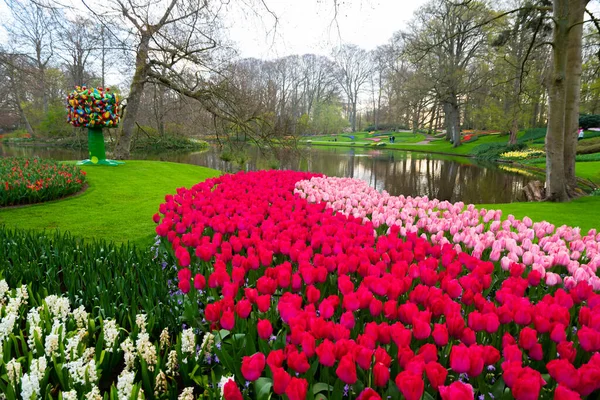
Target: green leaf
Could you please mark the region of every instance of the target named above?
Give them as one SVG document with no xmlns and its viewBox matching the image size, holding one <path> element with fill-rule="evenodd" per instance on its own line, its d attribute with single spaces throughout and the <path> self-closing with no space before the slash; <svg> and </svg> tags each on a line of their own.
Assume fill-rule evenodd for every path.
<svg viewBox="0 0 600 400">
<path fill-rule="evenodd" d="M 423 399 L 424 400 L 435 400 L 433 396 L 429 393 L 428 392 L 424 392 Z"/>
<path fill-rule="evenodd" d="M 269 400 L 271 396 L 272 380 L 269 378 L 262 377 L 255 381 L 254 386 L 255 384 L 255 389 L 256 395 L 257 400 Z"/>
<path fill-rule="evenodd" d="M 505 384 L 502 378 L 500 378 L 494 383 L 490 389 L 490 393 L 494 396 L 495 399 L 501 399 L 505 388 Z"/>
<path fill-rule="evenodd" d="M 315 383 L 312 388 L 312 391 L 314 395 L 316 395 L 321 392 L 326 391 L 331 391 L 333 390 L 333 386 L 330 385 L 325 383 L 319 382 L 320 383 Z"/>
</svg>

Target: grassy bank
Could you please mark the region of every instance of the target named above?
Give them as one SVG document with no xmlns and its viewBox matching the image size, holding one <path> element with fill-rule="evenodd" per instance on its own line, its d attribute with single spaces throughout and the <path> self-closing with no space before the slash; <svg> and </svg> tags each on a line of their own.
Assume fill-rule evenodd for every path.
<svg viewBox="0 0 600 400">
<path fill-rule="evenodd" d="M 505 143 L 508 137 L 504 135 L 483 135 L 477 140 L 463 144 L 456 148 L 450 143 L 442 139 L 433 139 L 427 143 L 423 143 L 426 138 L 423 134 L 415 134 L 408 132 L 400 132 L 398 133 L 391 133 L 381 137 L 381 147 L 387 149 L 393 149 L 409 151 L 415 151 L 447 154 L 452 155 L 469 155 L 474 148 L 479 145 L 489 143 Z M 376 143 L 368 139 L 370 136 L 366 133 L 354 133 L 355 140 L 348 138 L 348 135 L 324 136 L 318 136 L 307 138 L 311 145 L 320 146 L 337 146 L 378 147 Z M 395 143 L 389 143 L 387 139 L 389 135 L 393 135 L 397 138 Z M 332 140 L 337 138 L 337 142 Z M 520 136 L 524 135 L 523 131 Z"/>
<path fill-rule="evenodd" d="M 547 202 L 525 203 L 493 204 L 478 205 L 479 208 L 494 209 L 499 209 L 503 211 L 503 218 L 511 214 L 520 219 L 526 216 L 530 217 L 534 222 L 545 220 L 558 226 L 565 224 L 574 227 L 580 227 L 585 234 L 590 229 L 596 229 L 600 230 L 600 220 L 598 217 L 598 211 L 600 208 L 600 196 L 592 197 L 587 196 L 577 199 L 567 203 L 551 203 Z"/>
<path fill-rule="evenodd" d="M 165 194 L 174 193 L 177 187 L 189 186 L 213 176 L 220 175 L 219 171 L 192 165 L 149 161 L 128 161 L 125 165 L 117 167 L 83 167 L 87 174 L 89 188 L 82 194 L 72 198 L 36 205 L 7 209 L 0 209 L 0 223 L 25 229 L 57 229 L 70 232 L 73 236 L 89 239 L 96 238 L 121 243 L 129 241 L 139 245 L 150 245 L 154 234 L 154 224 L 151 217 L 157 211 L 159 203 L 164 200 Z"/>
</svg>

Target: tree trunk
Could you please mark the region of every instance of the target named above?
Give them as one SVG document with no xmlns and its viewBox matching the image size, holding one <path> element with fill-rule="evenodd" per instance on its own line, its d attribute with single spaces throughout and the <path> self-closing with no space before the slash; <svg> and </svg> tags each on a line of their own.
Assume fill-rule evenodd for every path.
<svg viewBox="0 0 600 400">
<path fill-rule="evenodd" d="M 461 145 L 460 135 L 460 115 L 458 103 L 456 96 L 450 96 L 450 97 L 445 104 L 444 108 L 445 112 L 446 127 L 447 127 L 446 137 L 452 139 L 453 147 L 457 147 Z"/>
<path fill-rule="evenodd" d="M 569 20 L 568 45 L 566 71 L 566 104 L 565 108 L 564 151 L 564 163 L 566 183 L 569 189 L 574 190 L 577 186 L 577 182 L 575 172 L 575 162 L 579 122 L 580 87 L 581 85 L 582 63 L 582 46 L 583 22 L 585 7 L 587 0 L 571 0 L 569 3 Z"/>
<path fill-rule="evenodd" d="M 569 200 L 567 195 L 564 162 L 564 140 L 566 93 L 565 86 L 566 75 L 569 17 L 569 0 L 554 0 L 553 8 L 554 28 L 553 34 L 552 71 L 551 79 L 549 83 L 549 97 L 548 126 L 546 138 L 546 199 L 550 201 L 564 202 Z"/>
<path fill-rule="evenodd" d="M 357 107 L 357 103 L 356 99 L 353 99 L 351 107 L 352 107 L 351 112 L 351 124 L 352 132 L 356 132 L 356 127 Z"/>
<path fill-rule="evenodd" d="M 450 123 L 449 115 L 450 113 L 449 108 L 449 104 L 446 102 L 443 103 L 444 117 L 444 124 L 446 132 L 445 133 L 445 140 L 449 141 L 452 140 L 452 129 Z"/>
<path fill-rule="evenodd" d="M 435 135 L 434 125 L 434 121 L 436 121 L 437 108 L 437 104 L 435 103 L 434 103 L 432 111 L 432 115 L 429 124 L 429 128 L 428 133 L 431 135 Z"/>
<path fill-rule="evenodd" d="M 114 157 L 120 160 L 129 158 L 130 152 L 131 139 L 133 134 L 145 83 L 147 77 L 148 67 L 147 61 L 148 57 L 149 45 L 151 34 L 145 31 L 142 35 L 140 45 L 137 52 L 136 59 L 136 69 L 131 83 L 129 96 L 127 98 L 127 102 L 126 111 L 122 123 L 114 153 Z"/>
<path fill-rule="evenodd" d="M 21 105 L 21 101 L 19 96 L 16 96 L 17 100 L 16 102 L 19 113 L 20 116 L 24 124 L 27 131 L 31 137 L 31 138 L 35 138 L 36 135 Z"/>
<path fill-rule="evenodd" d="M 536 128 L 538 125 L 538 116 L 540 108 L 540 104 L 538 99 L 534 102 L 533 109 L 533 113 L 531 121 L 531 126 L 532 128 Z"/>
<path fill-rule="evenodd" d="M 11 87 L 13 94 L 16 106 L 20 117 L 24 124 L 27 131 L 33 139 L 36 137 L 35 132 L 32 127 L 22 107 L 22 102 L 17 81 L 16 72 L 15 68 L 10 65 L 7 69 L 9 76 L 11 80 Z"/>
<path fill-rule="evenodd" d="M 40 82 L 41 86 L 42 96 L 43 111 L 45 115 L 48 113 L 48 102 L 49 104 L 46 83 L 46 79 L 45 66 L 41 66 L 40 69 Z"/>
</svg>

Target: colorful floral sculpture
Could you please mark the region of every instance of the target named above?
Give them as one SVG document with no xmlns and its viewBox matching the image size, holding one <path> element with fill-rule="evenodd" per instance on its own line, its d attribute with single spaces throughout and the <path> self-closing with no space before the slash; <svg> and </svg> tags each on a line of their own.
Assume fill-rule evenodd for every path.
<svg viewBox="0 0 600 400">
<path fill-rule="evenodd" d="M 91 88 L 76 86 L 75 90 L 71 92 L 67 99 L 68 122 L 75 127 L 88 127 L 88 139 L 89 159 L 78 162 L 79 165 L 99 165 L 116 166 L 124 163 L 118 161 L 106 159 L 104 140 L 102 127 L 113 128 L 118 126 L 119 118 L 119 100 L 117 94 L 111 93 L 109 88 Z"/>
</svg>

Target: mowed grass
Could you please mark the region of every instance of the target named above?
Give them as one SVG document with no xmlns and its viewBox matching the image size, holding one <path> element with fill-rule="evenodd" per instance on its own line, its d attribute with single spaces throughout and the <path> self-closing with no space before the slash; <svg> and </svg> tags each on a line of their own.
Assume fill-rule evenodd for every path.
<svg viewBox="0 0 600 400">
<path fill-rule="evenodd" d="M 127 161 L 125 165 L 114 167 L 103 167 L 85 166 L 89 188 L 82 194 L 74 197 L 41 204 L 16 208 L 0 209 L 0 224 L 27 229 L 69 231 L 72 235 L 86 239 L 96 238 L 109 240 L 119 243 L 129 242 L 142 246 L 149 246 L 155 234 L 155 226 L 151 216 L 158 211 L 158 207 L 166 194 L 175 193 L 177 187 L 189 187 L 208 178 L 220 175 L 219 171 L 192 165 L 163 162 L 141 161 Z"/>
<path fill-rule="evenodd" d="M 414 135 L 408 132 L 393 133 L 396 138 L 396 143 L 390 144 L 387 140 L 387 136 L 381 136 L 383 142 L 387 144 L 381 148 L 412 151 L 461 155 L 469 155 L 474 147 L 487 143 L 505 143 L 509 140 L 507 135 L 481 135 L 478 140 L 471 142 L 462 144 L 456 148 L 450 143 L 442 139 L 435 139 L 426 144 L 414 144 L 425 140 L 425 136 L 421 134 Z M 335 146 L 348 146 L 350 142 L 354 142 L 356 146 L 363 146 L 371 141 L 364 139 L 369 135 L 365 133 L 348 134 L 355 136 L 355 141 L 341 135 L 307 137 L 307 139 L 312 141 L 312 145 Z M 333 138 L 337 138 L 337 142 L 332 142 Z M 524 135 L 524 132 L 520 132 L 519 136 Z"/>
<path fill-rule="evenodd" d="M 575 171 L 577 176 L 585 179 L 589 180 L 597 185 L 600 185 L 600 161 L 580 161 L 576 163 Z M 545 162 L 543 163 L 538 163 L 532 164 L 535 166 L 541 168 L 545 168 L 546 166 Z M 600 213 L 598 218 L 600 219 Z"/>
<path fill-rule="evenodd" d="M 581 228 L 582 233 L 586 233 L 591 229 L 596 229 L 600 231 L 600 196 L 587 196 L 565 203 L 557 203 L 545 202 L 527 203 L 489 204 L 477 205 L 478 208 L 495 209 L 503 210 L 503 218 L 506 219 L 510 213 L 520 220 L 526 216 L 530 217 L 534 222 L 547 221 L 557 226 L 566 225 Z"/>
</svg>

